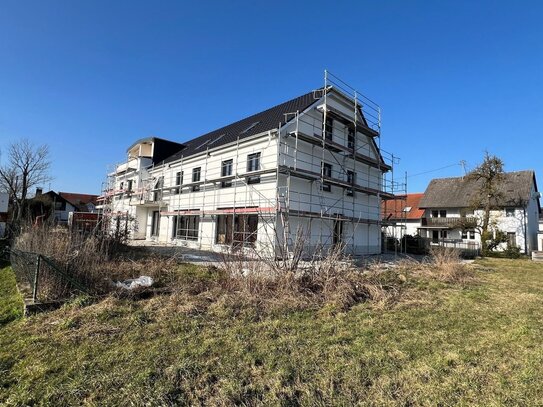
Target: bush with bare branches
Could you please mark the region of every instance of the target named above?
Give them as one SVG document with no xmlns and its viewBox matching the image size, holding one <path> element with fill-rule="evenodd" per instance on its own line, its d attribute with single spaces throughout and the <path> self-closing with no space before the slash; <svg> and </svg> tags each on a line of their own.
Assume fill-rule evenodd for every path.
<svg viewBox="0 0 543 407">
<path fill-rule="evenodd" d="M 459 251 L 453 248 L 437 246 L 430 249 L 430 256 L 426 262 L 420 267 L 420 269 L 424 275 L 449 283 L 456 283 L 463 285 L 474 280 L 475 276 L 472 268 L 462 262 Z"/>
</svg>

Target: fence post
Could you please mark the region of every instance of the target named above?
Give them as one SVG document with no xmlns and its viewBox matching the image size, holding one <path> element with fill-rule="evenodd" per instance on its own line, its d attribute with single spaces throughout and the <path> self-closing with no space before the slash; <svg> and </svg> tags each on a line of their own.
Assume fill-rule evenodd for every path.
<svg viewBox="0 0 543 407">
<path fill-rule="evenodd" d="M 41 260 L 41 255 L 38 254 L 37 257 L 36 266 L 34 276 L 33 295 L 33 301 L 36 302 L 37 300 L 37 293 L 38 285 L 39 275 Z"/>
</svg>

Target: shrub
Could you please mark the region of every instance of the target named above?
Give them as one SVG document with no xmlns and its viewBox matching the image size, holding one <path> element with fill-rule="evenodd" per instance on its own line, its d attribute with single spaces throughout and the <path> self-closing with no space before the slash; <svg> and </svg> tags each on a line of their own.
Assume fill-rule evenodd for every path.
<svg viewBox="0 0 543 407">
<path fill-rule="evenodd" d="M 423 274 L 444 282 L 464 285 L 474 279 L 474 274 L 472 269 L 461 261 L 459 249 L 437 246 L 430 249 L 430 256 L 427 262 L 422 266 L 420 270 Z"/>
<path fill-rule="evenodd" d="M 520 247 L 511 245 L 508 245 L 507 249 L 503 252 L 505 257 L 511 259 L 517 259 L 521 257 Z"/>
</svg>

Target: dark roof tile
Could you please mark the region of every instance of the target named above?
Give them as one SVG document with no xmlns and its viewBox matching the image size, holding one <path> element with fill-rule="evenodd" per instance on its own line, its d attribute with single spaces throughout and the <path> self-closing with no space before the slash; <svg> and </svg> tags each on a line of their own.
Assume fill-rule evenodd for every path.
<svg viewBox="0 0 543 407">
<path fill-rule="evenodd" d="M 285 113 L 290 113 L 298 111 L 303 111 L 317 101 L 312 91 L 303 95 L 228 125 L 181 144 L 186 147 L 165 159 L 163 163 L 168 163 L 183 158 L 203 152 L 208 147 L 213 148 L 233 142 L 239 139 L 244 139 L 254 135 L 280 127 L 280 123 L 285 124 Z"/>
<path fill-rule="evenodd" d="M 451 178 L 433 179 L 427 188 L 419 205 L 420 208 L 467 208 L 471 207 L 475 196 L 479 194 L 481 181 L 477 181 L 464 177 Z M 505 173 L 502 181 L 499 186 L 499 190 L 501 197 L 495 204 L 502 207 L 511 206 L 523 206 L 531 199 L 531 189 L 535 182 L 535 173 L 532 171 L 519 171 L 513 172 Z"/>
</svg>

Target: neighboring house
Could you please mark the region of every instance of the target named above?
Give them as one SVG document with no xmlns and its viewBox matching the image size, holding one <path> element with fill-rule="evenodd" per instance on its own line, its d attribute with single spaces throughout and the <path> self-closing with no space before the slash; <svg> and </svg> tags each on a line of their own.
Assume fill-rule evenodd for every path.
<svg viewBox="0 0 543 407">
<path fill-rule="evenodd" d="M 420 201 L 424 194 L 420 193 L 414 193 L 398 196 L 394 199 L 383 201 L 382 208 L 383 225 L 384 233 L 389 237 L 400 238 L 406 235 L 414 236 L 419 234 L 419 229 L 422 225 L 422 221 L 425 211 L 419 208 Z"/>
<path fill-rule="evenodd" d="M 463 177 L 455 178 L 433 179 L 429 185 L 419 205 L 425 212 L 421 228 L 421 236 L 431 238 L 434 243 L 460 242 L 469 243 L 480 243 L 480 234 L 476 226 L 481 224 L 481 220 L 484 212 L 478 208 L 473 208 L 473 200 L 480 192 L 480 183 Z M 529 254 L 533 250 L 537 250 L 537 239 L 539 227 L 540 205 L 535 173 L 531 171 L 520 171 L 516 172 L 505 173 L 503 180 L 499 185 L 500 198 L 493 204 L 496 209 L 491 211 L 490 226 L 493 231 L 497 229 L 507 234 L 509 245 L 518 246 L 522 252 Z M 502 249 L 507 246 L 503 244 Z"/>
<path fill-rule="evenodd" d="M 52 207 L 54 210 L 54 221 L 63 224 L 67 224 L 70 216 L 70 212 L 96 212 L 96 208 L 98 195 L 94 195 L 62 192 L 57 193 L 53 191 L 43 193 L 43 196 L 47 196 L 52 203 Z M 39 192 L 36 196 L 40 196 Z"/>
<path fill-rule="evenodd" d="M 543 214 L 540 214 L 539 220 L 539 224 L 538 243 L 538 251 L 543 251 Z"/>
<path fill-rule="evenodd" d="M 393 196 L 383 191 L 383 175 L 392 168 L 383 161 L 376 139 L 379 135 L 379 125 L 366 112 L 370 103 L 364 104 L 331 86 L 306 94 L 186 142 L 178 143 L 154 137 L 139 140 L 129 147 L 127 160 L 110 173 L 102 199 L 101 207 L 112 228 L 122 228 L 125 221 L 131 223 L 129 237 L 218 251 L 234 246 L 250 246 L 260 250 L 267 249 L 279 254 L 285 243 L 291 248 L 298 235 L 303 240 L 307 250 L 344 243 L 349 252 L 357 255 L 379 253 L 381 249 L 380 216 L 381 199 Z"/>
<path fill-rule="evenodd" d="M 99 196 L 98 195 L 86 194 L 75 193 L 65 192 L 59 192 L 59 195 L 67 201 L 74 207 L 76 212 L 87 212 L 92 213 L 96 212 L 97 201 Z"/>
<path fill-rule="evenodd" d="M 5 192 L 0 192 L 0 238 L 4 237 L 6 231 L 6 227 L 8 218 L 9 196 L 9 193 Z"/>
</svg>

